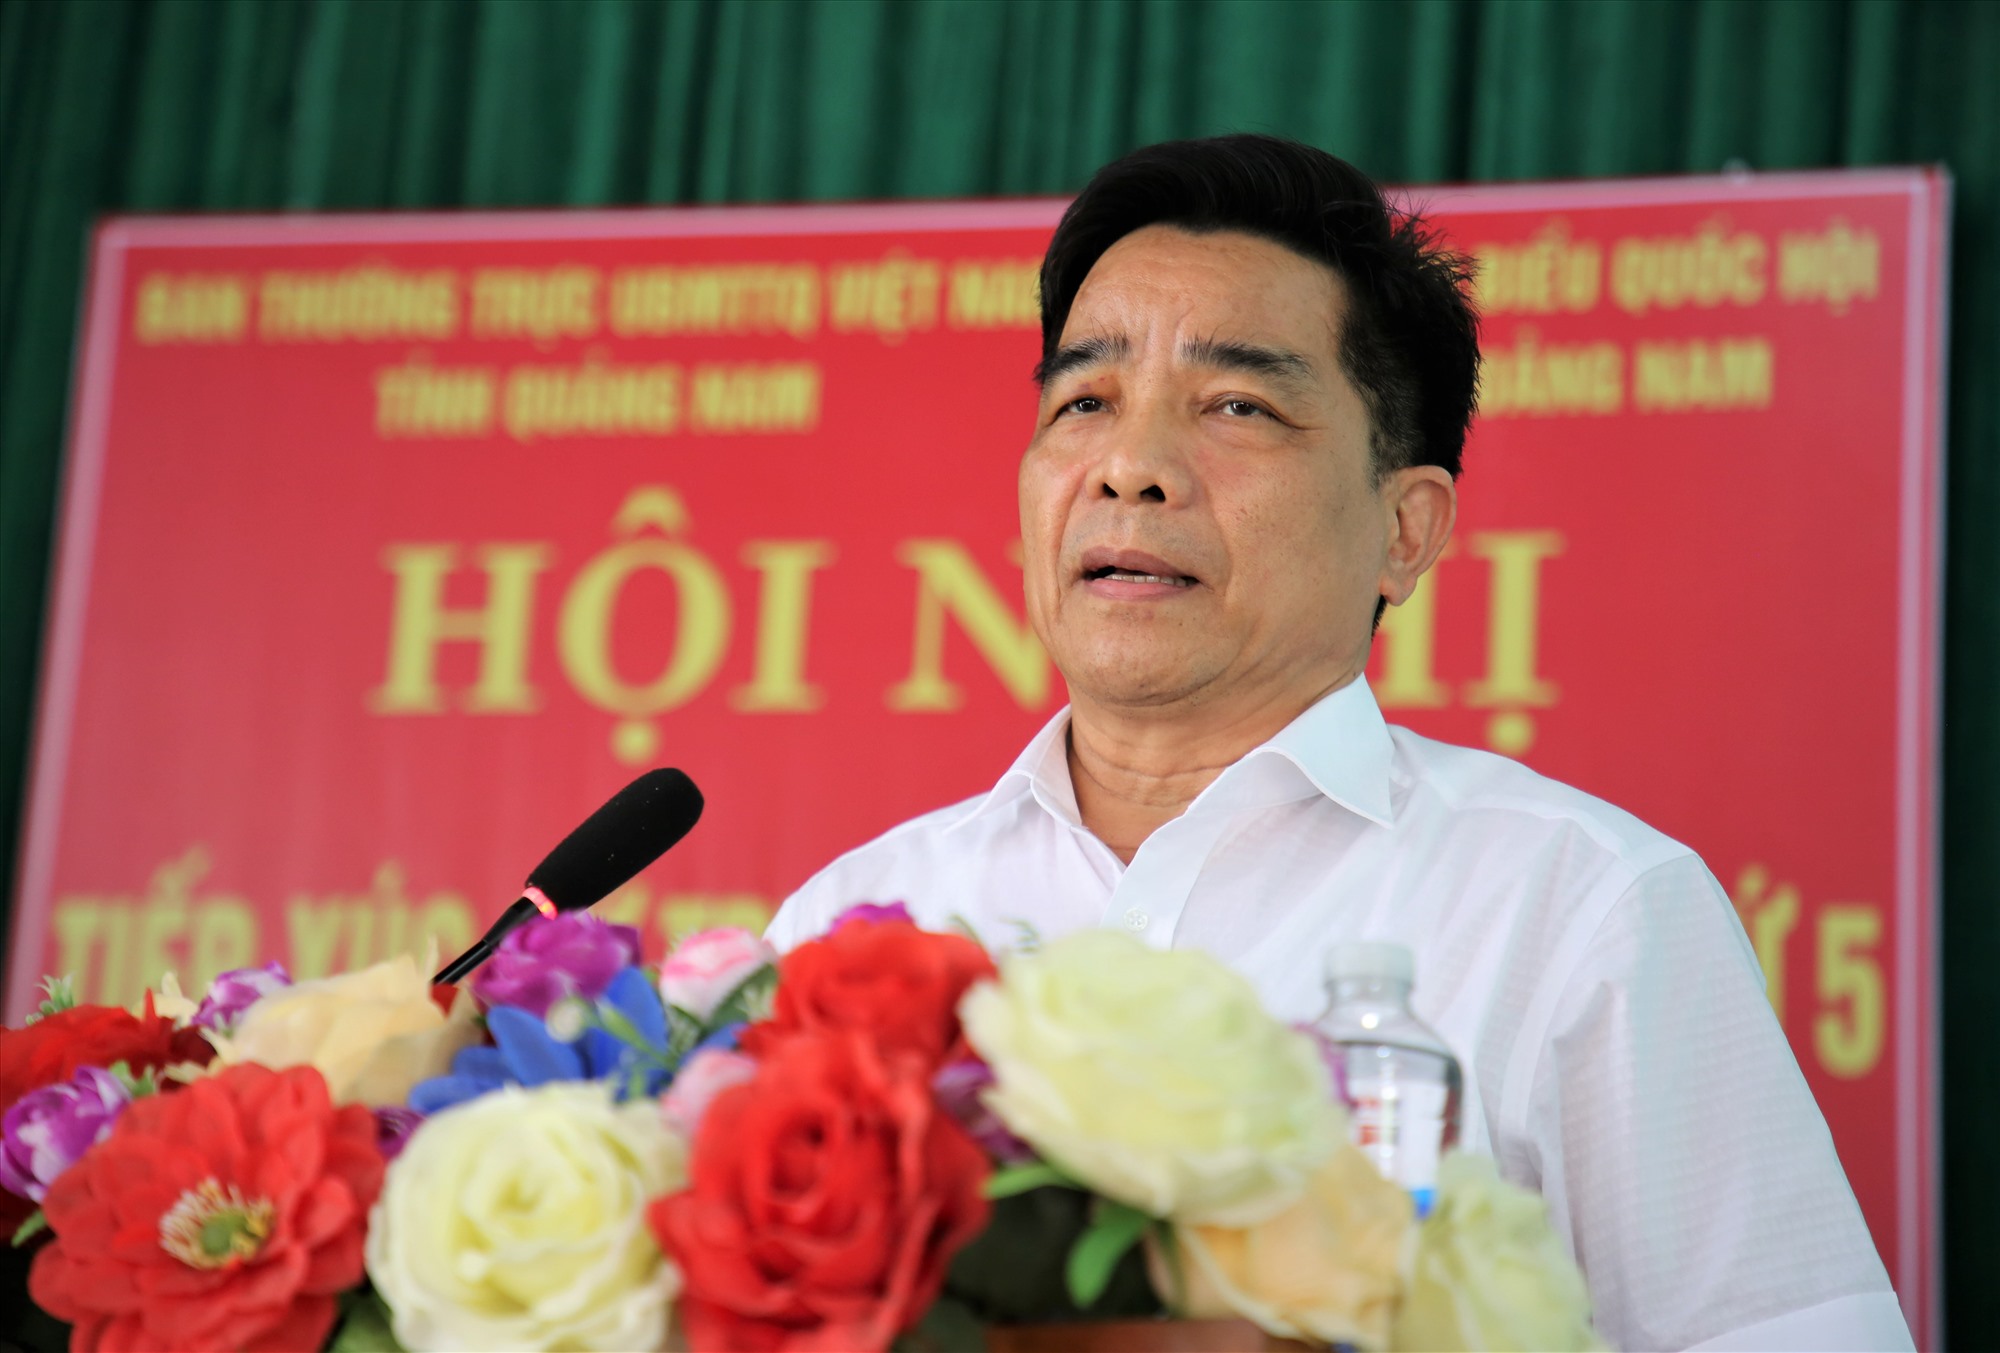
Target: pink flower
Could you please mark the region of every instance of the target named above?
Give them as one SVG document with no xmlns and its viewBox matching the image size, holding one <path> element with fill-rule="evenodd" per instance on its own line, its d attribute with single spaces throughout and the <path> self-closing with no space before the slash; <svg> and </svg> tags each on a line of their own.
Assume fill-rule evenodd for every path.
<svg viewBox="0 0 2000 1353">
<path fill-rule="evenodd" d="M 774 948 L 745 929 L 710 929 L 690 935 L 678 944 L 660 968 L 660 992 L 664 1002 L 706 1022 L 733 992 L 755 974 L 778 960 Z"/>
<path fill-rule="evenodd" d="M 668 1127 L 691 1141 L 711 1102 L 724 1090 L 755 1078 L 758 1062 L 753 1058 L 730 1049 L 712 1048 L 697 1052 L 683 1065 L 661 1098 L 660 1105 L 661 1114 Z"/>
</svg>

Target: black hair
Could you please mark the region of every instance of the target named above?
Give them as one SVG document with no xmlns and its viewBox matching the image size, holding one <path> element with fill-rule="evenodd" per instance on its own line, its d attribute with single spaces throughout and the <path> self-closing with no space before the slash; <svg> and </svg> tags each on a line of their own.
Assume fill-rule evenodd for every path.
<svg viewBox="0 0 2000 1353">
<path fill-rule="evenodd" d="M 1050 242 L 1040 273 L 1042 356 L 1037 381 L 1057 349 L 1074 298 L 1095 262 L 1119 239 L 1148 225 L 1168 225 L 1196 234 L 1235 230 L 1268 239 L 1333 269 L 1345 282 L 1349 310 L 1340 335 L 1340 359 L 1371 415 L 1371 459 L 1377 477 L 1403 467 L 1433 463 L 1458 476 L 1465 438 L 1475 408 L 1479 361 L 1476 314 L 1470 298 L 1471 268 L 1420 215 L 1394 210 L 1370 176 L 1327 152 L 1288 139 L 1256 134 L 1236 134 L 1145 146 L 1100 169 L 1067 209 Z"/>
</svg>

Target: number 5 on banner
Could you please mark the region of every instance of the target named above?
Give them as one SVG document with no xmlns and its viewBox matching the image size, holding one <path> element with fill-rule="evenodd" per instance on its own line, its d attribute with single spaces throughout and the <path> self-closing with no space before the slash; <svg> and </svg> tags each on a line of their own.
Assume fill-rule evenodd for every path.
<svg viewBox="0 0 2000 1353">
<path fill-rule="evenodd" d="M 1823 1010 L 1814 1021 L 1814 1047 L 1819 1061 L 1831 1075 L 1854 1079 L 1871 1072 L 1880 1060 L 1884 1028 L 1884 979 L 1876 953 L 1882 937 L 1881 910 L 1869 904 L 1828 904 L 1818 918 L 1817 993 Z"/>
</svg>

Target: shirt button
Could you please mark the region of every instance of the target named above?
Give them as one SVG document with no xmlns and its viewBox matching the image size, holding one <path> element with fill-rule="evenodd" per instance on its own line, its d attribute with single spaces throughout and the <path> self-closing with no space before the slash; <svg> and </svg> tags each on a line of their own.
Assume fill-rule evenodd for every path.
<svg viewBox="0 0 2000 1353">
<path fill-rule="evenodd" d="M 1135 906 L 1127 910 L 1122 917 L 1128 929 L 1136 932 L 1145 930 L 1149 923 L 1149 917 L 1144 911 Z"/>
</svg>

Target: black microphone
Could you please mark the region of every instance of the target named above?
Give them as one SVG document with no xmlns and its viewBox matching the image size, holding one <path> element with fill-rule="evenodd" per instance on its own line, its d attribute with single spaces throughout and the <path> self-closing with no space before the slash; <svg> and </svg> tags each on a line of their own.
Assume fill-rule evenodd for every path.
<svg viewBox="0 0 2000 1353">
<path fill-rule="evenodd" d="M 588 908 L 637 875 L 687 834 L 697 822 L 705 804 L 702 795 L 687 775 L 677 769 L 655 769 L 631 782 L 564 838 L 529 875 L 522 893 L 478 942 L 438 972 L 433 984 L 455 983 L 488 959 L 508 933 L 531 917 Z"/>
</svg>

